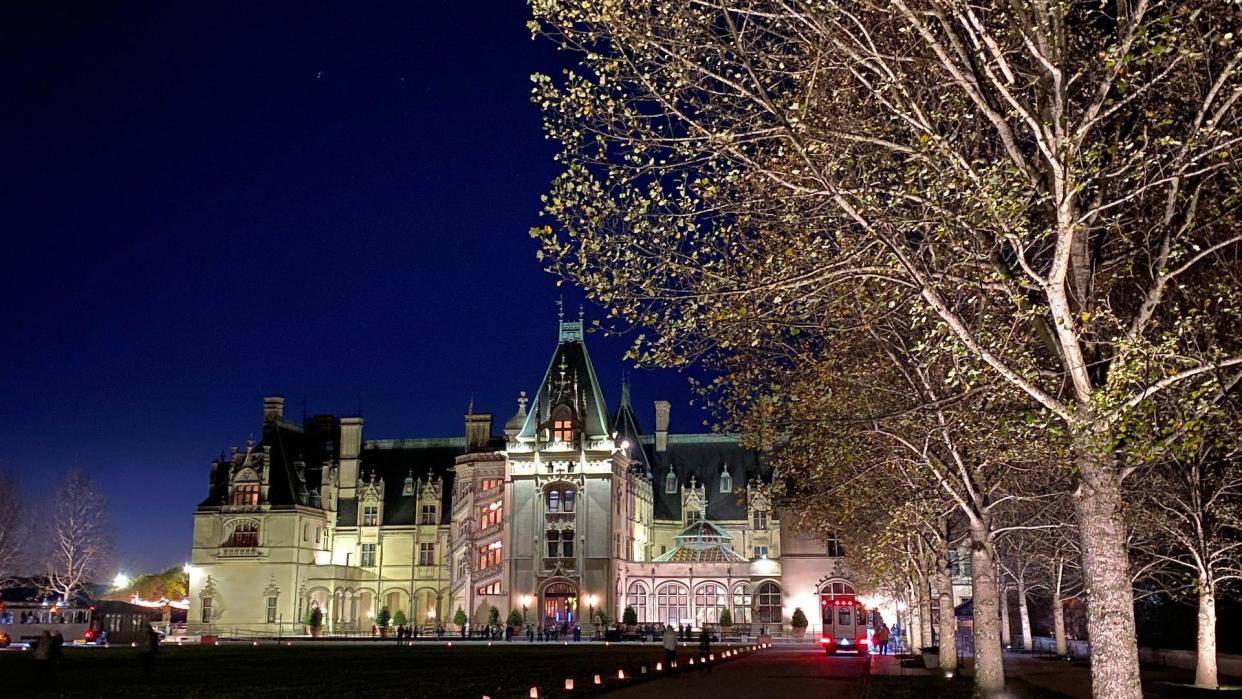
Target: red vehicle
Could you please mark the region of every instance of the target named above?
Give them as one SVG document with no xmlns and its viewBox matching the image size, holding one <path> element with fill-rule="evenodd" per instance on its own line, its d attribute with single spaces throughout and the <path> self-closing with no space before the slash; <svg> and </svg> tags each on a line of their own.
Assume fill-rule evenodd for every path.
<svg viewBox="0 0 1242 699">
<path fill-rule="evenodd" d="M 821 594 L 822 628 L 820 643 L 828 655 L 847 653 L 867 654 L 869 649 L 868 613 L 865 607 L 857 601 L 854 595 L 837 595 Z"/>
</svg>

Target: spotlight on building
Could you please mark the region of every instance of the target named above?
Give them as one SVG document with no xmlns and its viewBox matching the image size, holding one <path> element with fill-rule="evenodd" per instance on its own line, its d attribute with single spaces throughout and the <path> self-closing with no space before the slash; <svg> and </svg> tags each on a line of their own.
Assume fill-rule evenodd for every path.
<svg viewBox="0 0 1242 699">
<path fill-rule="evenodd" d="M 130 586 L 131 578 L 122 572 L 118 572 L 114 578 L 113 582 L 114 588 L 124 588 Z"/>
</svg>

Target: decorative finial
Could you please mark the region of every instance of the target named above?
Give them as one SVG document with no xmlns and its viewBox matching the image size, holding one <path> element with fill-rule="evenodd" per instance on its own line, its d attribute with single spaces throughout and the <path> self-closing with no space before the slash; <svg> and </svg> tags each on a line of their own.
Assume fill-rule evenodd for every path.
<svg viewBox="0 0 1242 699">
<path fill-rule="evenodd" d="M 563 322 L 564 316 L 564 304 L 563 295 L 558 298 L 557 304 L 558 308 L 558 322 Z"/>
<path fill-rule="evenodd" d="M 585 313 L 583 304 L 580 304 L 579 313 L 578 315 L 580 323 L 584 321 Z"/>
<path fill-rule="evenodd" d="M 526 413 L 526 408 L 528 400 L 525 390 L 519 392 L 518 403 L 519 407 L 519 411 L 522 415 Z"/>
</svg>

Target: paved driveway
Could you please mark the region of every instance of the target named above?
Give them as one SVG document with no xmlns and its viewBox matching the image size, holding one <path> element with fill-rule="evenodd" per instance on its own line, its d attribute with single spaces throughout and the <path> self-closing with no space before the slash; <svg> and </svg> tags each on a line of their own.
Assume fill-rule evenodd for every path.
<svg viewBox="0 0 1242 699">
<path fill-rule="evenodd" d="M 684 697 L 718 699 L 772 697 L 787 699 L 794 697 L 831 697 L 835 699 L 857 699 L 861 697 L 866 670 L 866 660 L 858 657 L 826 657 L 823 651 L 815 649 L 769 649 L 719 666 L 710 674 L 686 673 L 665 679 L 642 683 L 610 693 L 610 697 L 677 699 Z"/>
</svg>

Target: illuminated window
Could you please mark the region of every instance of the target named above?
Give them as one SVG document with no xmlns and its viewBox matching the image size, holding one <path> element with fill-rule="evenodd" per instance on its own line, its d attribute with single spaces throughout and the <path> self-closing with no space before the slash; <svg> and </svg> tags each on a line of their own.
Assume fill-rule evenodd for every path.
<svg viewBox="0 0 1242 699">
<path fill-rule="evenodd" d="M 483 529 L 500 524 L 503 519 L 503 505 L 499 502 L 495 502 L 490 505 L 486 506 L 480 508 L 480 529 Z"/>
<path fill-rule="evenodd" d="M 422 566 L 430 566 L 435 564 L 435 543 L 419 543 L 419 551 L 418 564 Z"/>
<path fill-rule="evenodd" d="M 373 567 L 376 563 L 376 551 L 377 545 L 373 543 L 361 544 L 360 566 L 365 567 Z"/>
<path fill-rule="evenodd" d="M 244 483 L 235 485 L 233 490 L 231 504 L 241 506 L 257 506 L 259 503 L 260 487 L 258 483 Z"/>
<path fill-rule="evenodd" d="M 560 511 L 560 491 L 553 490 L 548 492 L 547 499 L 548 512 L 555 513 Z"/>
<path fill-rule="evenodd" d="M 558 513 L 573 514 L 576 500 L 576 494 L 574 490 L 568 488 L 564 488 L 562 483 L 562 487 L 552 487 L 546 491 L 545 500 L 548 513 Z"/>
<path fill-rule="evenodd" d="M 635 581 L 630 584 L 627 596 L 627 606 L 634 608 L 637 614 L 639 624 L 647 622 L 647 604 L 648 594 L 646 586 L 643 583 Z"/>
<path fill-rule="evenodd" d="M 717 583 L 708 582 L 701 585 L 696 589 L 694 596 L 695 600 L 696 620 L 700 625 L 706 623 L 713 624 L 719 622 L 720 611 L 726 607 L 728 597 L 724 587 Z"/>
<path fill-rule="evenodd" d="M 662 584 L 656 591 L 656 613 L 657 621 L 666 624 L 677 625 L 689 620 L 689 591 L 685 585 L 673 582 Z"/>
<path fill-rule="evenodd" d="M 433 504 L 425 504 L 421 506 L 420 519 L 420 524 L 438 524 L 437 513 L 437 506 Z"/>
<path fill-rule="evenodd" d="M 481 490 L 484 492 L 490 491 L 503 486 L 503 479 L 483 479 L 481 482 Z"/>
<path fill-rule="evenodd" d="M 733 609 L 732 616 L 735 624 L 749 624 L 752 620 L 752 586 L 748 583 L 740 583 L 734 587 L 733 594 Z"/>
<path fill-rule="evenodd" d="M 482 570 L 494 566 L 499 565 L 503 562 L 502 543 L 498 541 L 486 546 L 479 547 L 479 562 L 478 569 Z"/>
<path fill-rule="evenodd" d="M 573 441 L 573 425 L 572 420 L 564 419 L 553 420 L 552 428 L 553 440 L 567 443 Z"/>
<path fill-rule="evenodd" d="M 501 595 L 501 589 L 500 582 L 497 581 L 482 587 L 477 588 L 476 592 L 480 595 Z"/>
<path fill-rule="evenodd" d="M 362 522 L 362 526 L 377 526 L 379 522 L 378 513 L 378 505 L 367 505 L 363 507 Z"/>
</svg>

